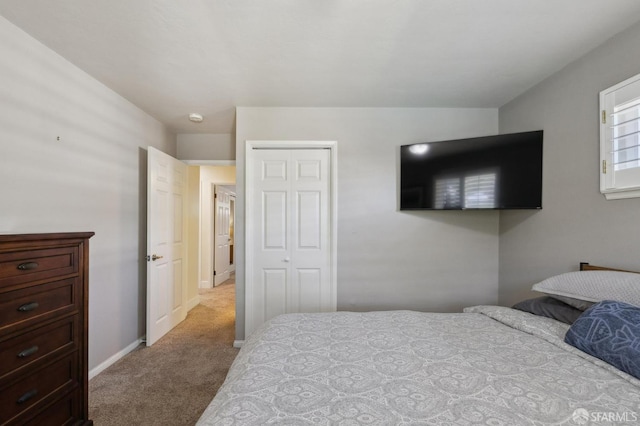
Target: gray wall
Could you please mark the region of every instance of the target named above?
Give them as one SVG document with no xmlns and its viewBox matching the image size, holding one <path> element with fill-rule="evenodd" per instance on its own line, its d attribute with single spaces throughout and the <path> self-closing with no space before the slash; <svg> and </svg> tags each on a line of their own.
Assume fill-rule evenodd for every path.
<svg viewBox="0 0 640 426">
<path fill-rule="evenodd" d="M 175 156 L 175 136 L 157 121 L 5 20 L 0 16 L 0 205 L 0 233 L 20 233 L 94 231 L 96 235 L 90 240 L 89 329 L 89 369 L 93 368 L 138 340 L 145 333 L 146 251 L 146 146 L 151 145 Z"/>
<path fill-rule="evenodd" d="M 529 291 L 532 284 L 551 275 L 576 270 L 580 261 L 636 270 L 640 270 L 640 199 L 606 201 L 599 191 L 599 92 L 640 72 L 640 23 L 610 40 L 501 108 L 499 113 L 500 133 L 544 129 L 543 210 L 536 212 L 502 212 L 500 216 L 500 304 L 510 305 L 531 295 Z"/>
<path fill-rule="evenodd" d="M 184 160 L 235 160 L 235 137 L 231 134 L 177 134 L 177 158 Z"/>
<path fill-rule="evenodd" d="M 468 305 L 496 303 L 498 294 L 498 212 L 401 212 L 397 210 L 399 146 L 403 144 L 493 134 L 497 132 L 497 109 L 311 108 L 238 108 L 236 133 L 237 199 L 237 299 L 236 331 L 238 340 L 244 337 L 244 243 L 244 192 L 245 140 L 337 140 L 338 147 L 338 310 L 357 310 L 410 309 L 422 311 L 458 311 Z"/>
</svg>

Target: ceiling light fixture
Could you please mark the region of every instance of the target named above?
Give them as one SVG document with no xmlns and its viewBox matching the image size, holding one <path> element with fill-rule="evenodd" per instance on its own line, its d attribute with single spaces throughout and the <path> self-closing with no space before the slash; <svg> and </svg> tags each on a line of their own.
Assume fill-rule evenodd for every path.
<svg viewBox="0 0 640 426">
<path fill-rule="evenodd" d="M 195 123 L 199 123 L 203 121 L 204 117 L 200 114 L 196 113 L 192 113 L 190 114 L 189 115 L 189 120 Z"/>
</svg>

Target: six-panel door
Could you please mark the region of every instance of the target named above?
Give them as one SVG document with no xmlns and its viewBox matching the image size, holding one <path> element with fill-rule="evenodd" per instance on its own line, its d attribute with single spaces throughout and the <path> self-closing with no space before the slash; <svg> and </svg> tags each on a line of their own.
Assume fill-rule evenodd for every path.
<svg viewBox="0 0 640 426">
<path fill-rule="evenodd" d="M 279 314 L 299 312 L 319 312 L 333 310 L 331 298 L 330 186 L 330 149 L 273 149 L 269 150 L 254 150 L 254 174 L 253 224 L 256 234 L 253 250 L 254 265 L 252 278 L 246 285 L 252 285 L 254 305 L 246 308 L 252 309 L 256 323 L 261 323 Z"/>
</svg>

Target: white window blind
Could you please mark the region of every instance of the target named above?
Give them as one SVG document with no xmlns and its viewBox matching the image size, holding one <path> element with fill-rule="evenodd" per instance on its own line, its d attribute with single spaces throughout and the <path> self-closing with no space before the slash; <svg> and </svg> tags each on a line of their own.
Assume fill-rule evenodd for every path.
<svg viewBox="0 0 640 426">
<path fill-rule="evenodd" d="M 600 187 L 602 193 L 609 199 L 640 197 L 640 74 L 599 93 L 600 95 L 601 114 L 600 121 L 601 171 Z"/>
<path fill-rule="evenodd" d="M 615 106 L 611 119 L 611 131 L 613 159 L 614 171 L 623 170 L 629 168 L 640 167 L 640 97 L 626 104 Z"/>
</svg>

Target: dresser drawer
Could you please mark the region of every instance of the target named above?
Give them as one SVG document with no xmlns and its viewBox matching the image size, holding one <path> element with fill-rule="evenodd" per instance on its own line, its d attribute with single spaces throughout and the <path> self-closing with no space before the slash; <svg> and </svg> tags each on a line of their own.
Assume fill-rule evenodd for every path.
<svg viewBox="0 0 640 426">
<path fill-rule="evenodd" d="M 0 287 L 3 287 L 78 273 L 78 246 L 72 246 L 70 247 L 65 247 L 19 251 L 0 253 Z"/>
<path fill-rule="evenodd" d="M 33 330 L 1 342 L 2 351 L 0 351 L 0 381 L 8 374 L 20 374 L 22 368 L 36 367 L 36 364 L 77 349 L 77 344 L 79 337 L 77 316 L 71 316 L 64 319 Z"/>
<path fill-rule="evenodd" d="M 30 374 L 20 380 L 16 381 L 0 390 L 0 425 L 20 415 L 30 409 L 35 412 L 39 403 L 46 404 L 56 399 L 56 394 L 61 395 L 74 389 L 78 384 L 77 354 L 75 353 Z"/>
<path fill-rule="evenodd" d="M 80 297 L 80 289 L 76 278 L 70 278 L 59 281 L 7 292 L 0 292 L 0 336 L 19 328 L 25 327 L 50 318 L 56 318 L 62 315 L 73 312 L 79 309 Z"/>
<path fill-rule="evenodd" d="M 49 426 L 74 425 L 80 420 L 80 409 L 77 395 L 78 391 L 74 391 L 66 395 L 60 400 L 48 407 L 31 419 L 21 419 L 21 421 L 15 423 L 27 426 Z"/>
</svg>

